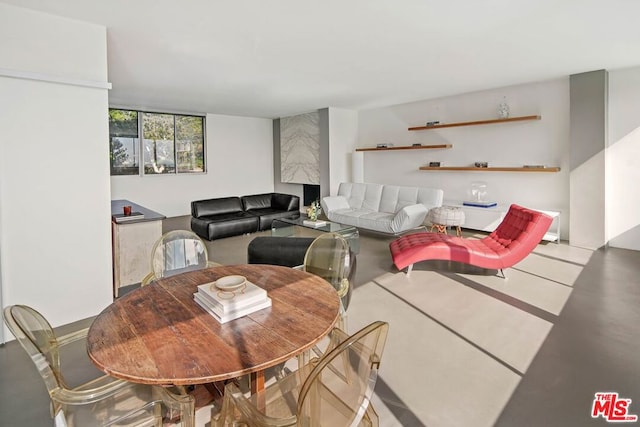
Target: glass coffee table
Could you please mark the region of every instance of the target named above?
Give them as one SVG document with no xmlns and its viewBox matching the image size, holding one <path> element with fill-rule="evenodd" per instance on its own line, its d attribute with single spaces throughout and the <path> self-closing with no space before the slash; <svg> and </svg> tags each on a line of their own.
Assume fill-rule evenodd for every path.
<svg viewBox="0 0 640 427">
<path fill-rule="evenodd" d="M 308 225 L 303 222 L 309 218 L 301 215 L 299 218 L 293 219 L 286 218 L 276 219 L 272 222 L 271 231 L 271 236 L 283 236 L 287 237 L 294 236 L 313 236 L 318 234 L 308 232 L 308 230 L 314 230 L 320 232 L 332 232 L 340 235 L 346 239 L 349 244 L 351 249 L 355 254 L 359 253 L 359 234 L 358 229 L 354 226 L 331 222 L 327 220 L 325 225 L 319 226 Z"/>
</svg>

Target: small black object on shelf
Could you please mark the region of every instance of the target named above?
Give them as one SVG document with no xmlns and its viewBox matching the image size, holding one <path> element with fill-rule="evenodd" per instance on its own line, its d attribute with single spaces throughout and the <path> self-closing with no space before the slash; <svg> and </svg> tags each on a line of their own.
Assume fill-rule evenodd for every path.
<svg viewBox="0 0 640 427">
<path fill-rule="evenodd" d="M 441 163 L 439 162 L 429 162 L 429 167 L 440 167 L 441 165 Z"/>
<path fill-rule="evenodd" d="M 432 122 L 427 122 L 426 125 L 428 127 L 437 125 L 441 122 L 437 121 L 430 121 Z"/>
<path fill-rule="evenodd" d="M 413 143 L 412 146 L 415 147 L 419 147 L 423 145 L 420 143 Z"/>
</svg>

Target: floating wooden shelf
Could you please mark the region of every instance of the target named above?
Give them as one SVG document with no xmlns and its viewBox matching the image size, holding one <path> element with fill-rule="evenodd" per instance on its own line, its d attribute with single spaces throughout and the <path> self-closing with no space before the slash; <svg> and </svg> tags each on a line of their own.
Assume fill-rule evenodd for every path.
<svg viewBox="0 0 640 427">
<path fill-rule="evenodd" d="M 561 167 L 547 167 L 543 168 L 533 167 L 488 167 L 484 168 L 476 167 L 444 167 L 446 166 L 436 167 L 423 166 L 419 168 L 419 170 L 432 171 L 463 171 L 486 172 L 559 172 Z"/>
<path fill-rule="evenodd" d="M 465 126 L 469 126 L 491 124 L 512 122 L 534 120 L 540 120 L 542 116 L 538 115 L 529 115 L 531 116 L 511 117 L 512 118 L 486 120 L 465 122 L 451 123 L 445 124 L 441 124 L 430 126 L 426 126 L 412 127 L 408 128 L 409 131 L 430 130 L 443 128 Z"/>
<path fill-rule="evenodd" d="M 444 149 L 451 148 L 453 144 L 442 144 L 438 145 L 432 145 L 410 146 L 399 146 L 395 147 L 377 148 L 374 147 L 370 148 L 356 148 L 355 152 L 356 151 L 380 151 L 403 150 L 427 149 Z"/>
</svg>

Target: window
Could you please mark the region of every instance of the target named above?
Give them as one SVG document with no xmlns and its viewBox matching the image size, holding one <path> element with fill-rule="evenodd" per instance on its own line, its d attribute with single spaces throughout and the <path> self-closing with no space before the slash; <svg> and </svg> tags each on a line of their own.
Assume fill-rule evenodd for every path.
<svg viewBox="0 0 640 427">
<path fill-rule="evenodd" d="M 141 174 L 148 175 L 205 172 L 204 158 L 204 117 L 161 113 L 154 113 L 115 109 L 110 109 L 109 115 L 111 175 L 136 175 Z"/>
<path fill-rule="evenodd" d="M 139 164 L 138 155 L 139 149 L 138 126 L 138 113 L 135 111 L 117 110 L 109 110 L 110 149 L 111 175 L 135 175 L 139 174 Z"/>
</svg>

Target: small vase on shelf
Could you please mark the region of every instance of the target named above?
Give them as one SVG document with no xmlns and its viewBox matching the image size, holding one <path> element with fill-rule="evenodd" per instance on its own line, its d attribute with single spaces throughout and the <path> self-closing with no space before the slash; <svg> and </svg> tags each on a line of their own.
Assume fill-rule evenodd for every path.
<svg viewBox="0 0 640 427">
<path fill-rule="evenodd" d="M 509 106 L 506 101 L 506 97 L 504 97 L 502 102 L 499 104 L 498 109 L 498 117 L 501 119 L 505 119 L 509 117 Z"/>
</svg>

